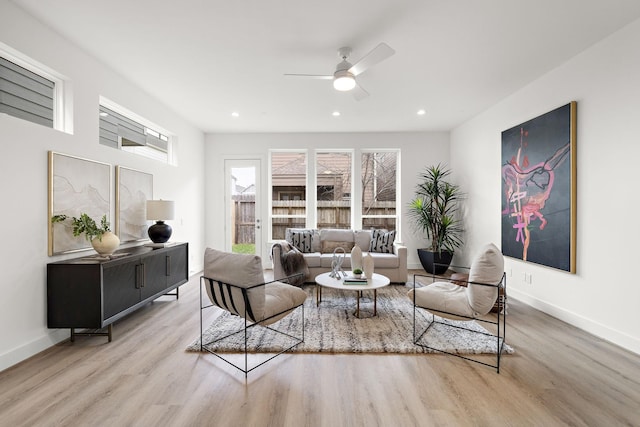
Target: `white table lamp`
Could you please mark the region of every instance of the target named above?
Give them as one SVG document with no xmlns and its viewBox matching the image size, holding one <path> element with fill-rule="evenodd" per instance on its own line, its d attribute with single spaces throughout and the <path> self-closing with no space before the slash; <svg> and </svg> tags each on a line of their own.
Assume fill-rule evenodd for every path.
<svg viewBox="0 0 640 427">
<path fill-rule="evenodd" d="M 148 234 L 150 239 L 155 243 L 164 243 L 168 241 L 172 233 L 172 228 L 163 221 L 174 219 L 174 201 L 160 200 L 148 200 L 146 206 L 148 220 L 154 220 L 157 222 L 148 228 Z"/>
</svg>

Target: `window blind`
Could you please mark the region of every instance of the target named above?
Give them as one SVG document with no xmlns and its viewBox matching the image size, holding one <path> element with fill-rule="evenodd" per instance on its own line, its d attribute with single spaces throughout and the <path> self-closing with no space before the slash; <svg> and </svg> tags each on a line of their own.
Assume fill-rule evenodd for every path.
<svg viewBox="0 0 640 427">
<path fill-rule="evenodd" d="M 0 111 L 19 118 L 53 128 L 54 122 L 54 95 L 55 83 L 4 58 L 0 57 Z"/>
</svg>

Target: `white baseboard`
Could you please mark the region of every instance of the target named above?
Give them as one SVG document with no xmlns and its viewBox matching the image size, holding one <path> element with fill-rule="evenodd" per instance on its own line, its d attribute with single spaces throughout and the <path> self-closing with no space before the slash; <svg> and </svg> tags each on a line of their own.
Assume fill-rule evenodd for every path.
<svg viewBox="0 0 640 427">
<path fill-rule="evenodd" d="M 70 329 L 57 329 L 35 340 L 0 355 L 0 371 L 4 370 L 33 356 L 62 341 L 69 338 L 70 334 Z"/>
<path fill-rule="evenodd" d="M 640 339 L 631 336 L 585 317 L 544 301 L 538 299 L 530 295 L 511 288 L 508 291 L 509 298 L 514 298 L 530 306 L 554 317 L 587 332 L 619 346 L 636 354 L 640 354 Z"/>
</svg>

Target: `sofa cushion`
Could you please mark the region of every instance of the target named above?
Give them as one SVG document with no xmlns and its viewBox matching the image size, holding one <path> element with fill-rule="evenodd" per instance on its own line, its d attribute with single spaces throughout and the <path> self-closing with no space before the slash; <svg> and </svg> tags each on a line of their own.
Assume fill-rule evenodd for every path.
<svg viewBox="0 0 640 427">
<path fill-rule="evenodd" d="M 321 240 L 321 253 L 332 253 L 338 248 L 344 249 L 345 253 L 349 255 L 355 243 L 352 240 L 351 242 L 343 241 Z"/>
<path fill-rule="evenodd" d="M 320 240 L 322 241 L 327 240 L 331 241 L 335 241 L 354 242 L 354 232 L 350 229 L 320 229 Z"/>
<path fill-rule="evenodd" d="M 389 253 L 393 253 L 393 245 L 395 238 L 396 230 L 388 232 L 385 230 L 372 230 L 371 241 L 369 250 L 370 252 Z"/>
<path fill-rule="evenodd" d="M 329 270 L 331 269 L 332 265 L 333 253 L 323 253 L 320 257 L 320 266 Z M 350 256 L 346 255 L 341 266 L 343 270 L 349 270 L 350 268 Z"/>
<path fill-rule="evenodd" d="M 310 253 L 304 254 L 305 259 L 307 263 L 307 266 L 311 268 L 316 267 L 321 267 L 321 253 L 319 252 L 314 252 Z"/>
<path fill-rule="evenodd" d="M 376 253 L 372 253 L 368 254 L 373 258 L 374 262 L 374 273 L 376 268 L 399 268 L 399 258 L 396 254 Z"/>
<path fill-rule="evenodd" d="M 354 233 L 354 240 L 356 245 L 360 247 L 363 252 L 368 252 L 370 248 L 371 239 L 372 231 L 370 230 L 355 230 Z"/>
</svg>

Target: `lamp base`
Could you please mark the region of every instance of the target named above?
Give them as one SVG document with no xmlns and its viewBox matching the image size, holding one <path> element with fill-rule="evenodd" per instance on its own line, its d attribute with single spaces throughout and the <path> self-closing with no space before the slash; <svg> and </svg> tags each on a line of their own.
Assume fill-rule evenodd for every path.
<svg viewBox="0 0 640 427">
<path fill-rule="evenodd" d="M 168 241 L 171 236 L 172 232 L 172 227 L 162 221 L 158 220 L 157 222 L 148 228 L 148 235 L 152 242 L 157 243 L 164 243 Z"/>
</svg>

